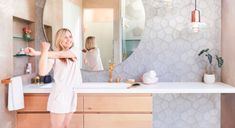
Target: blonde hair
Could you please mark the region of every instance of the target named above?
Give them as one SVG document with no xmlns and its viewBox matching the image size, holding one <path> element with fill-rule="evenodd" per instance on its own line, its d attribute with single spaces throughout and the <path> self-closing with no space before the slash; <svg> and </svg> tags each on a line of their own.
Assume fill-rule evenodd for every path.
<svg viewBox="0 0 235 128">
<path fill-rule="evenodd" d="M 93 36 L 89 36 L 86 38 L 85 47 L 88 51 L 95 48 L 96 46 L 95 41 L 95 37 Z"/>
<path fill-rule="evenodd" d="M 72 37 L 72 34 L 70 30 L 66 28 L 62 28 L 58 30 L 55 37 L 55 41 L 53 45 L 53 50 L 57 51 L 61 51 L 65 49 L 62 44 L 65 38 L 66 34 L 66 32 L 69 32 L 71 35 Z M 74 43 L 72 41 L 72 45 L 69 49 L 73 47 Z"/>
<path fill-rule="evenodd" d="M 55 37 L 55 41 L 53 45 L 53 50 L 58 51 L 60 51 L 65 50 L 65 49 L 62 44 L 66 36 L 66 32 L 69 32 L 71 35 L 72 37 L 72 34 L 70 30 L 66 28 L 62 28 L 58 30 Z M 61 62 L 67 63 L 67 59 L 73 61 L 75 61 L 71 58 L 59 58 L 59 60 L 63 61 Z M 74 44 L 72 41 L 72 45 L 69 49 L 73 47 L 74 45 Z"/>
</svg>

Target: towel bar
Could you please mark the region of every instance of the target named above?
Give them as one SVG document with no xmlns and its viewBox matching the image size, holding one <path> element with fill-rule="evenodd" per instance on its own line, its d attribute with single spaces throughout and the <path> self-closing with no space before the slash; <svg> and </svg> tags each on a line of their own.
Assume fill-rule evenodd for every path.
<svg viewBox="0 0 235 128">
<path fill-rule="evenodd" d="M 5 79 L 1 80 L 1 83 L 5 85 L 8 85 L 10 82 L 11 84 L 11 82 L 10 78 Z"/>
</svg>

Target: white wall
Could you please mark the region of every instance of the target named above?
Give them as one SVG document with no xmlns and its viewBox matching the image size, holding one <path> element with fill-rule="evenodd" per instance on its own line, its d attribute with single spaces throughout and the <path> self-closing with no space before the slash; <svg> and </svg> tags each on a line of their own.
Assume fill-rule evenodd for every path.
<svg viewBox="0 0 235 128">
<path fill-rule="evenodd" d="M 13 42 L 12 38 L 13 28 L 13 19 L 12 17 L 14 12 L 13 8 L 13 4 L 14 0 L 0 0 L 0 22 L 1 26 L 0 27 L 1 38 L 0 45 L 1 43 L 0 52 L 0 80 L 8 78 L 12 76 L 13 70 L 13 55 L 12 50 L 13 52 L 13 46 L 12 42 Z M 7 104 L 7 86 L 0 83 L 0 128 L 14 128 L 15 124 L 15 113 L 13 112 L 8 112 L 6 108 Z"/>
<path fill-rule="evenodd" d="M 47 0 L 44 8 L 43 20 L 43 24 L 48 25 L 52 27 L 52 43 L 54 40 L 55 35 L 58 30 L 59 29 L 63 27 L 63 0 Z"/>
<path fill-rule="evenodd" d="M 235 1 L 233 0 L 222 0 L 222 50 L 221 48 L 223 59 L 224 57 L 224 64 L 222 70 L 222 81 L 233 86 L 235 86 L 235 76 L 234 78 L 235 72 L 235 35 L 235 23 L 234 25 L 235 17 L 235 7 L 234 9 Z M 222 98 L 222 107 L 221 120 L 222 128 L 234 128 L 235 126 L 234 117 L 235 119 L 235 94 L 223 94 L 221 100 Z"/>
<path fill-rule="evenodd" d="M 77 48 L 82 49 L 82 19 L 82 8 L 72 2 L 68 0 L 63 0 L 63 27 L 70 29 L 73 35 L 74 42 L 76 47 L 79 47 Z M 82 62 L 82 59 L 80 59 L 80 62 Z"/>
<path fill-rule="evenodd" d="M 16 0 L 14 0 L 13 5 L 14 11 L 15 9 L 14 14 L 14 16 L 19 17 L 23 19 L 26 19 L 31 21 L 35 21 L 35 0 L 20 0 L 19 2 Z"/>
<path fill-rule="evenodd" d="M 234 25 L 235 17 L 235 8 L 232 6 L 235 5 L 235 1 L 231 0 L 222 0 L 222 50 L 222 54 L 225 61 L 222 71 L 222 81 L 224 82 L 232 85 L 235 86 L 235 76 L 234 78 L 235 72 L 235 56 L 234 58 L 235 52 L 235 33 L 235 23 Z"/>
</svg>

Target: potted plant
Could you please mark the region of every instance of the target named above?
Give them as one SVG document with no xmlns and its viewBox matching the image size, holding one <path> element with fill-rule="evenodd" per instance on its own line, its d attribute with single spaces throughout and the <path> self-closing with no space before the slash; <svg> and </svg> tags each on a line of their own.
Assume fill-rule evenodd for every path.
<svg viewBox="0 0 235 128">
<path fill-rule="evenodd" d="M 31 33 L 32 33 L 31 29 L 27 26 L 28 27 L 24 27 L 23 30 L 23 39 L 28 42 L 33 40 L 32 39 Z"/>
<path fill-rule="evenodd" d="M 206 73 L 205 72 L 204 77 L 203 79 L 205 83 L 214 83 L 215 81 L 215 76 L 213 62 L 213 56 L 210 54 L 209 49 L 209 48 L 205 49 L 204 49 L 199 52 L 198 56 L 205 55 L 207 57 L 208 61 L 209 62 L 207 66 Z M 218 68 L 221 68 L 224 62 L 223 58 L 218 56 L 219 55 L 215 55 L 216 59 L 216 61 Z"/>
</svg>

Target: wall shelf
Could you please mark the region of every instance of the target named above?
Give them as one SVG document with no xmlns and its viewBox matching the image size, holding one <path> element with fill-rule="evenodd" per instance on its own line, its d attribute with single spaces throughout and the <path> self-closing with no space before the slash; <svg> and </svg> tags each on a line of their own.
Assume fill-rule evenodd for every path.
<svg viewBox="0 0 235 128">
<path fill-rule="evenodd" d="M 30 42 L 35 40 L 34 39 L 28 40 L 26 40 L 22 37 L 24 36 L 16 36 L 18 35 L 12 37 L 15 39 L 20 39 L 26 42 Z"/>
<path fill-rule="evenodd" d="M 14 37 L 13 35 L 13 38 L 18 39 L 23 39 L 23 37 L 19 35 L 15 35 Z"/>
<path fill-rule="evenodd" d="M 14 57 L 19 57 L 28 56 L 30 55 L 24 54 L 15 54 Z"/>
<path fill-rule="evenodd" d="M 16 76 L 24 75 L 25 73 L 25 69 L 27 64 L 30 63 L 32 64 L 32 72 L 35 72 L 35 61 L 36 61 L 34 57 L 30 57 L 29 55 L 25 54 L 19 54 L 24 52 L 20 52 L 22 48 L 31 47 L 35 48 L 35 43 L 33 38 L 35 37 L 35 23 L 32 22 L 28 20 L 15 17 L 13 17 L 13 32 L 12 36 L 13 40 L 13 65 L 13 75 Z M 24 35 L 28 37 L 26 37 L 25 38 L 23 33 L 27 30 L 22 30 L 27 27 L 31 30 L 30 35 Z M 32 38 L 31 40 L 28 38 Z"/>
</svg>

